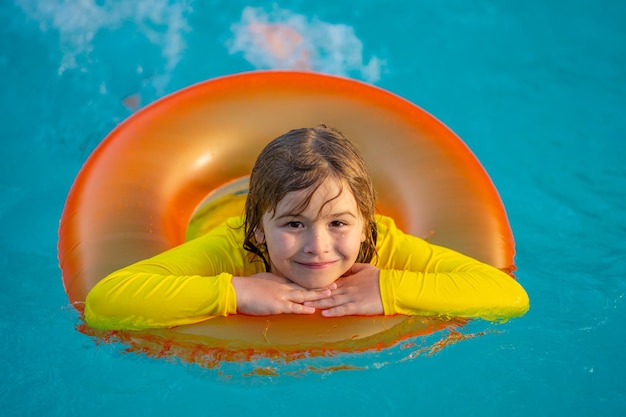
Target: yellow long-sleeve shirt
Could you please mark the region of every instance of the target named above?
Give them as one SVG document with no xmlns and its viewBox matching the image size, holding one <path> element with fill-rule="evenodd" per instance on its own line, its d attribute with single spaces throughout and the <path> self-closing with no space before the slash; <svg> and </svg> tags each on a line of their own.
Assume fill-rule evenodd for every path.
<svg viewBox="0 0 626 417">
<path fill-rule="evenodd" d="M 85 318 L 90 326 L 103 329 L 139 329 L 174 326 L 199 322 L 215 316 L 237 313 L 236 293 L 231 283 L 232 276 L 250 276 L 264 271 L 263 263 L 258 260 L 252 261 L 249 253 L 242 248 L 243 231 L 241 218 L 231 218 L 205 235 L 149 259 L 144 260 L 112 273 L 101 281 L 91 290 L 86 299 Z M 380 270 L 380 290 L 385 314 L 447 316 L 501 320 L 523 315 L 529 308 L 529 298 L 519 283 L 502 271 L 446 248 L 434 245 L 399 230 L 390 218 L 381 215 L 377 222 L 378 230 L 377 254 L 372 261 Z"/>
</svg>

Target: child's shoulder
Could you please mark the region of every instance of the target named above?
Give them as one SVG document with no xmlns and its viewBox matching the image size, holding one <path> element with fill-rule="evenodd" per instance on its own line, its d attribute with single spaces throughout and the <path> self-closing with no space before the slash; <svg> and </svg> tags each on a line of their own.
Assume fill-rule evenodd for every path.
<svg viewBox="0 0 626 417">
<path fill-rule="evenodd" d="M 378 234 L 388 231 L 395 230 L 399 230 L 397 227 L 393 218 L 381 214 L 375 215 L 375 220 Z"/>
<path fill-rule="evenodd" d="M 397 227 L 394 219 L 388 216 L 378 214 L 375 218 L 376 223 L 377 241 L 377 250 L 381 250 L 381 247 L 395 241 L 405 235 L 405 233 Z"/>
<path fill-rule="evenodd" d="M 236 242 L 243 239 L 245 233 L 244 228 L 244 220 L 243 216 L 232 216 L 219 221 L 214 221 L 213 224 L 207 225 L 203 228 L 199 230 L 198 237 L 205 241 L 215 239 L 225 239 Z M 189 240 L 195 240 L 195 238 Z"/>
<path fill-rule="evenodd" d="M 377 240 L 380 245 L 392 242 L 397 243 L 401 242 L 414 244 L 421 243 L 426 243 L 423 239 L 406 232 L 396 225 L 395 220 L 391 217 L 379 214 L 375 217 L 377 229 Z"/>
</svg>

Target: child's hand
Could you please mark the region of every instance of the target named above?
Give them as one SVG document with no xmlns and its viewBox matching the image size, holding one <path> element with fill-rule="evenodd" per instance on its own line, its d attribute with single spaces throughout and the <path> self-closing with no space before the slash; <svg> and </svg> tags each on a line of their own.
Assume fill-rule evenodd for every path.
<svg viewBox="0 0 626 417">
<path fill-rule="evenodd" d="M 333 317 L 349 315 L 376 315 L 384 313 L 379 285 L 380 269 L 370 264 L 355 264 L 345 275 L 336 281 L 337 288 L 333 289 L 330 297 L 305 302 L 304 306 L 319 309 L 323 309 L 322 315 L 326 317 Z"/>
<path fill-rule="evenodd" d="M 237 312 L 242 314 L 255 315 L 267 315 L 287 313 L 298 314 L 311 314 L 315 312 L 315 307 L 304 305 L 304 302 L 317 301 L 331 296 L 331 290 L 336 289 L 336 284 L 332 284 L 328 288 L 311 290 L 302 287 L 288 280 L 269 273 L 261 273 L 250 277 L 232 277 L 232 284 L 235 289 L 237 301 Z"/>
</svg>

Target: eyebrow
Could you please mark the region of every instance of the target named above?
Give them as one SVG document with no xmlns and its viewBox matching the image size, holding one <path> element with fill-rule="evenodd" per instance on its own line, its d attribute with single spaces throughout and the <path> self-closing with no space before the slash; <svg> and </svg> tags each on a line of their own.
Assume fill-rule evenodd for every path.
<svg viewBox="0 0 626 417">
<path fill-rule="evenodd" d="M 335 213 L 331 213 L 326 217 L 334 217 L 349 216 L 356 219 L 359 217 L 353 213 L 349 211 L 344 211 L 342 212 Z M 286 218 L 298 218 L 303 217 L 301 213 L 286 213 L 282 215 L 274 218 L 277 221 Z"/>
</svg>

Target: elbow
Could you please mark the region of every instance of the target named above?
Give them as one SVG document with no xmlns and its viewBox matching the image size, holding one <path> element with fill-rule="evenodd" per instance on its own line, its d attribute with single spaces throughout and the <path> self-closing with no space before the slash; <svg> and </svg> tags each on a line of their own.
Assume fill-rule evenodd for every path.
<svg viewBox="0 0 626 417">
<path fill-rule="evenodd" d="M 517 290 L 508 294 L 500 300 L 500 302 L 495 305 L 490 314 L 482 318 L 492 321 L 505 322 L 510 319 L 523 316 L 530 309 L 530 301 L 527 293 L 520 285 Z"/>
<path fill-rule="evenodd" d="M 85 321 L 88 326 L 95 329 L 106 330 L 116 330 L 116 328 L 113 324 L 110 316 L 108 313 L 109 307 L 106 298 L 93 291 L 90 291 L 85 301 L 84 318 Z"/>
<path fill-rule="evenodd" d="M 516 313 L 514 317 L 520 317 L 524 315 L 528 311 L 530 307 L 530 302 L 529 297 L 527 293 L 524 289 L 520 287 L 520 291 L 518 295 L 512 304 L 512 307 L 515 312 Z"/>
<path fill-rule="evenodd" d="M 137 327 L 133 325 L 132 320 L 134 316 L 132 306 L 132 302 L 129 304 L 128 300 L 116 296 L 116 292 L 112 290 L 116 287 L 112 287 L 105 281 L 100 281 L 87 295 L 85 302 L 84 317 L 85 323 L 92 328 L 102 330 L 133 330 Z"/>
</svg>

